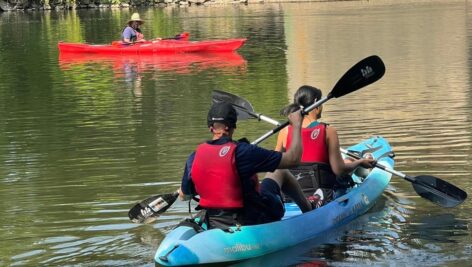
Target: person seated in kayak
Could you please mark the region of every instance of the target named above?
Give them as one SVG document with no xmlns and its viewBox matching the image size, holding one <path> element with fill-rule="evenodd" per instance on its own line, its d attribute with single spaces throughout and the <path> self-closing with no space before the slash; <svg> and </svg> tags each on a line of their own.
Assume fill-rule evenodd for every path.
<svg viewBox="0 0 472 267">
<path fill-rule="evenodd" d="M 301 191 L 301 187 L 287 169 L 299 165 L 302 151 L 300 131 L 302 119 L 301 113 L 297 112 L 287 115 L 292 125 L 292 132 L 291 147 L 285 153 L 269 150 L 241 141 L 234 141 L 232 137 L 236 128 L 237 114 L 233 106 L 225 102 L 212 104 L 207 117 L 207 123 L 213 139 L 200 144 L 197 148 L 189 157 L 186 163 L 180 191 L 180 198 L 184 200 L 195 195 L 199 195 L 200 199 L 198 208 L 203 210 L 198 215 L 206 224 L 208 228 L 219 228 L 224 229 L 236 225 L 250 225 L 266 223 L 279 220 L 283 217 L 285 211 L 281 191 L 290 196 L 298 205 L 303 212 L 311 211 L 312 207 Z M 260 184 L 257 177 L 257 172 L 268 172 Z"/>
<path fill-rule="evenodd" d="M 144 22 L 144 21 L 140 19 L 140 17 L 139 13 L 133 13 L 125 28 L 122 32 L 122 43 L 127 44 L 132 44 L 136 42 L 145 42 L 144 36 L 141 31 L 140 27 Z"/>
<path fill-rule="evenodd" d="M 290 170 L 300 184 L 304 193 L 314 205 L 316 207 L 322 206 L 345 192 L 348 187 L 352 186 L 352 180 L 350 173 L 360 166 L 366 168 L 372 168 L 376 162 L 373 159 L 367 158 L 356 160 L 347 159 L 343 160 L 340 150 L 340 145 L 336 129 L 334 127 L 319 121 L 322 113 L 322 106 L 319 106 L 307 114 L 304 118 L 302 124 L 302 140 L 303 152 L 301 160 L 301 165 Z M 294 102 L 283 109 L 280 114 L 285 115 L 301 108 L 306 108 L 322 98 L 322 91 L 312 86 L 305 85 L 300 87 L 294 95 Z M 288 126 L 279 132 L 275 151 L 283 151 L 290 148 L 292 144 L 293 126 Z"/>
</svg>

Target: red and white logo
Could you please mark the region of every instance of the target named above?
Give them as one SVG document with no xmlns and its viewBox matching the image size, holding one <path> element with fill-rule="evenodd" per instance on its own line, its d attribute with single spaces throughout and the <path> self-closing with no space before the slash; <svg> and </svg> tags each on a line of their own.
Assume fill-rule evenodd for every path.
<svg viewBox="0 0 472 267">
<path fill-rule="evenodd" d="M 320 129 L 316 129 L 312 131 L 311 134 L 311 139 L 315 140 L 319 135 L 320 131 Z"/>
<path fill-rule="evenodd" d="M 230 146 L 224 146 L 219 152 L 219 156 L 222 157 L 223 157 L 229 152 L 230 148 Z"/>
</svg>

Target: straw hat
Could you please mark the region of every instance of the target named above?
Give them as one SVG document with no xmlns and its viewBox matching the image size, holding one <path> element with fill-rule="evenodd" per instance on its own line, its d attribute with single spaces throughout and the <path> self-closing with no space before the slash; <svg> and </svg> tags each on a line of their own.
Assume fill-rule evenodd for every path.
<svg viewBox="0 0 472 267">
<path fill-rule="evenodd" d="M 140 19 L 140 17 L 139 13 L 133 13 L 130 20 L 127 22 L 129 23 L 133 21 L 137 21 L 141 23 L 139 24 L 143 24 L 144 22 L 144 21 Z"/>
</svg>

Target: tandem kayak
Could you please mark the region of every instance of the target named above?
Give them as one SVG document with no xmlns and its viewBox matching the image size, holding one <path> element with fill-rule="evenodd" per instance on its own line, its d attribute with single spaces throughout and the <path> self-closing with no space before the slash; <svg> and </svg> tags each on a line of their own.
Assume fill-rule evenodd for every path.
<svg viewBox="0 0 472 267">
<path fill-rule="evenodd" d="M 356 171 L 352 178 L 357 184 L 345 194 L 322 207 L 303 214 L 295 203 L 285 203 L 286 212 L 282 220 L 270 223 L 250 226 L 232 227 L 230 232 L 217 229 L 208 230 L 198 233 L 190 226 L 179 226 L 168 233 L 158 248 L 155 255 L 155 263 L 166 266 L 176 266 L 239 261 L 264 255 L 296 245 L 306 240 L 320 238 L 333 229 L 344 225 L 365 213 L 372 207 L 388 185 L 391 178 L 391 174 L 378 168 L 374 168 L 369 172 Z M 384 138 L 376 136 L 366 140 L 356 145 L 349 147 L 348 151 L 362 156 L 367 153 L 371 153 L 378 162 L 390 168 L 394 166 L 393 153 L 389 144 Z"/>
<path fill-rule="evenodd" d="M 209 40 L 203 41 L 173 40 L 147 41 L 149 42 L 136 43 L 132 45 L 125 45 L 115 41 L 113 44 L 93 44 L 79 43 L 59 42 L 58 47 L 60 52 L 107 54 L 142 54 L 165 53 L 184 53 L 207 52 L 230 52 L 239 49 L 247 40 L 243 38 L 239 39 Z"/>
</svg>

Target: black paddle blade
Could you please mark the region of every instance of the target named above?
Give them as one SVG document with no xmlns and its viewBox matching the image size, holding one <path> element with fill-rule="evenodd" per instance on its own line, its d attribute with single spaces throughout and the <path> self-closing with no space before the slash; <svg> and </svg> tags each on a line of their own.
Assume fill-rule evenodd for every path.
<svg viewBox="0 0 472 267">
<path fill-rule="evenodd" d="M 340 79 L 336 84 L 333 89 L 329 94 L 329 98 L 333 97 L 335 98 L 340 97 L 355 91 L 363 87 L 373 83 L 378 80 L 384 75 L 385 71 L 385 66 L 382 60 L 377 55 L 372 55 L 362 60 L 349 69 Z"/>
<path fill-rule="evenodd" d="M 179 193 L 175 192 L 173 193 L 153 196 L 135 205 L 129 210 L 128 215 L 130 220 L 136 223 L 149 223 L 157 219 L 158 216 L 164 212 L 175 202 L 178 197 Z"/>
<path fill-rule="evenodd" d="M 445 181 L 440 179 L 433 176 L 422 175 L 414 178 L 414 180 L 412 183 L 413 187 L 418 194 L 422 197 L 429 200 L 438 205 L 447 208 L 454 207 L 462 203 L 467 197 L 467 193 L 459 188 Z"/>
<path fill-rule="evenodd" d="M 250 102 L 240 97 L 227 92 L 222 91 L 218 90 L 214 90 L 212 93 L 212 102 L 214 103 L 227 102 L 233 105 L 237 112 L 237 116 L 239 120 L 245 119 L 249 119 L 258 118 L 255 114 L 254 110 Z"/>
</svg>

